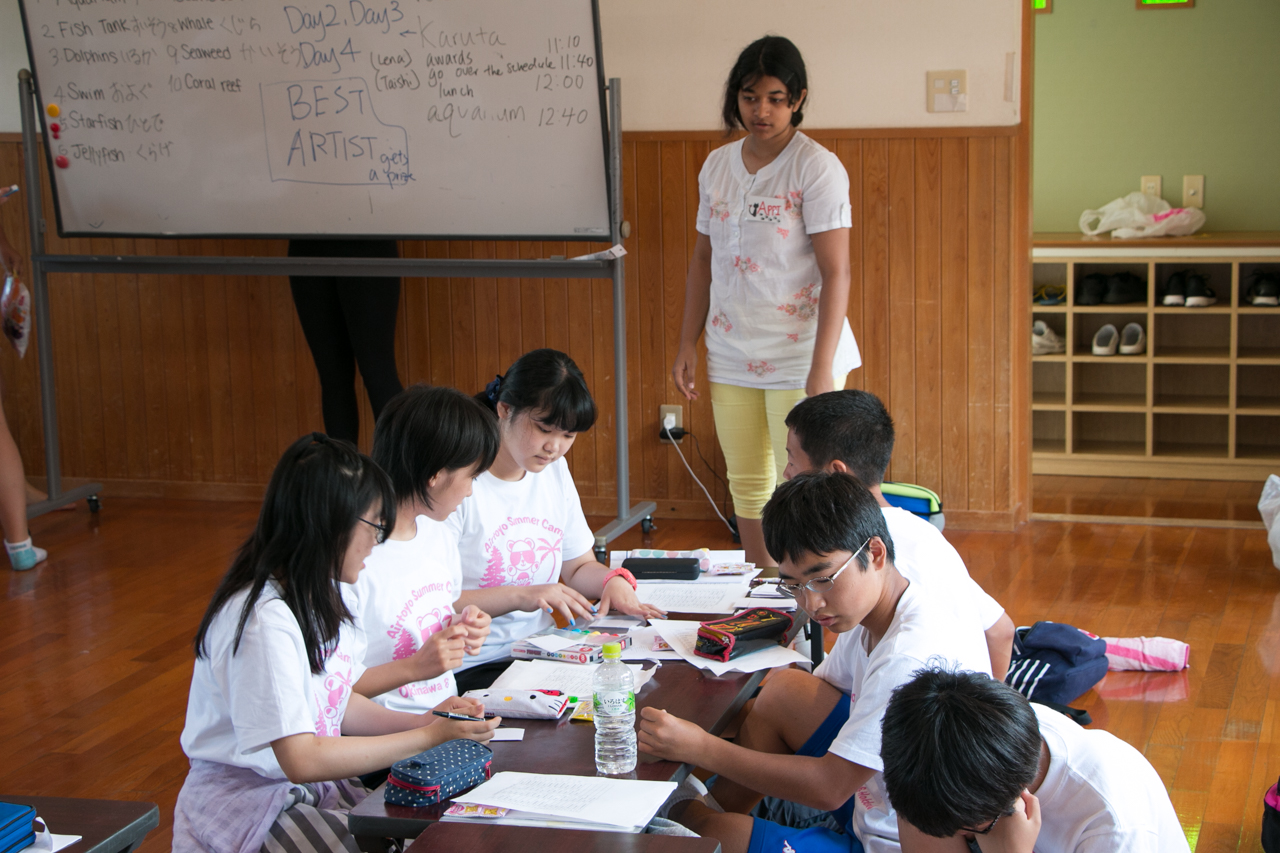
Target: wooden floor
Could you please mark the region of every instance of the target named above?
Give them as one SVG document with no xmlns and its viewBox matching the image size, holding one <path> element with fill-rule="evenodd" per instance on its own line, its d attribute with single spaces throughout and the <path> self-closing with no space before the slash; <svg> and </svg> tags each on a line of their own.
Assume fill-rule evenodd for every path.
<svg viewBox="0 0 1280 853">
<path fill-rule="evenodd" d="M 1257 850 L 1262 793 L 1280 774 L 1280 573 L 1272 567 L 1264 531 L 1032 521 L 1015 533 L 950 532 L 976 579 L 1002 602 L 1019 625 L 1043 618 L 1069 622 L 1105 635 L 1164 635 L 1192 643 L 1191 670 L 1178 674 L 1113 673 L 1077 703 L 1091 711 L 1096 723 L 1143 749 L 1164 780 L 1196 851 Z M 191 669 L 190 639 L 211 591 L 256 514 L 256 504 L 108 499 L 99 518 L 83 509 L 41 517 L 32 523 L 36 542 L 50 550 L 51 561 L 30 573 L 8 573 L 0 618 L 0 792 L 147 800 L 159 803 L 163 822 L 142 847 L 144 853 L 169 850 L 173 803 L 187 767 L 178 745 Z M 730 546 L 726 531 L 711 522 L 663 522 L 650 541 L 656 547 Z M 640 533 L 631 531 L 618 547 L 639 546 Z"/>
</svg>

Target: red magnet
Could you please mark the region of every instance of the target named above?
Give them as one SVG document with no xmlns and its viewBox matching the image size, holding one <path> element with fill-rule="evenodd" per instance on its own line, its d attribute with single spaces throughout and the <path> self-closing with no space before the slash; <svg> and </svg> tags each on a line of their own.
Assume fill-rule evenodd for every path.
<svg viewBox="0 0 1280 853">
<path fill-rule="evenodd" d="M 59 133 L 61 129 L 60 123 L 54 122 L 49 125 L 51 131 L 55 134 Z"/>
<path fill-rule="evenodd" d="M 55 163 L 58 168 L 65 169 L 69 167 L 69 161 L 67 157 L 63 155 L 60 155 L 55 158 Z"/>
</svg>

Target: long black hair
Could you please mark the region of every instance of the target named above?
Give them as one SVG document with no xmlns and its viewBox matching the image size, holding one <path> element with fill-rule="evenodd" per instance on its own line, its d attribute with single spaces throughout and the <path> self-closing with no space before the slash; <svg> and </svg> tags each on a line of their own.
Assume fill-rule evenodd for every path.
<svg viewBox="0 0 1280 853">
<path fill-rule="evenodd" d="M 373 438 L 372 457 L 390 478 L 398 500 L 405 501 L 415 497 L 425 506 L 433 508 L 427 482 L 441 471 L 455 471 L 475 466 L 477 474 L 492 466 L 499 448 L 499 436 L 496 419 L 490 409 L 456 389 L 415 384 L 387 402 L 378 419 Z"/>
<path fill-rule="evenodd" d="M 803 107 L 807 97 L 802 101 L 802 94 L 808 88 L 806 67 L 799 50 L 789 39 L 779 36 L 765 36 L 748 45 L 740 54 L 731 71 L 726 84 L 722 114 L 722 118 L 727 134 L 744 127 L 738 108 L 738 97 L 741 89 L 764 77 L 775 77 L 783 83 L 788 93 L 788 105 L 800 104 L 791 117 L 791 126 L 799 126 L 803 120 Z"/>
<path fill-rule="evenodd" d="M 544 423 L 572 433 L 588 431 L 597 419 L 597 409 L 581 370 L 567 354 L 553 349 L 545 348 L 524 353 L 508 370 L 506 374 L 495 378 L 475 398 L 496 412 L 499 401 L 511 405 L 513 417 L 527 410 Z"/>
<path fill-rule="evenodd" d="M 280 596 L 296 618 L 304 640 L 311 672 L 319 673 L 343 622 L 353 619 L 339 592 L 338 582 L 351 536 L 362 515 L 380 502 L 382 523 L 394 527 L 396 502 L 389 477 L 351 444 L 316 432 L 295 441 L 283 454 L 270 479 L 255 529 L 241 547 L 210 601 L 193 642 L 197 658 L 207 654 L 205 643 L 210 625 L 227 602 L 244 588 L 250 591 L 240 613 L 232 652 L 237 651 L 246 624 L 266 584 L 274 579 L 280 588 Z"/>
</svg>

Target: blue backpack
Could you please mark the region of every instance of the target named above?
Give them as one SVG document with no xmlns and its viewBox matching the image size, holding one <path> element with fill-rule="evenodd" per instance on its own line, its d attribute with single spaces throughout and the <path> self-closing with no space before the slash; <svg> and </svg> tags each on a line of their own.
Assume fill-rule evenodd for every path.
<svg viewBox="0 0 1280 853">
<path fill-rule="evenodd" d="M 1101 680 L 1107 671 L 1106 642 L 1095 635 L 1063 623 L 1040 621 L 1031 626 L 1017 629 L 1013 645 L 1013 655 L 1005 682 L 1032 701 L 1066 705 L 1085 693 Z"/>
</svg>

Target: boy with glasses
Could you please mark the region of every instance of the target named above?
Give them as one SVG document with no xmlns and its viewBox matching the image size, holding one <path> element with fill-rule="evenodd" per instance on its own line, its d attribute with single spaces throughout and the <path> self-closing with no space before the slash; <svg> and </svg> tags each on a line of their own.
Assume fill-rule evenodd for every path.
<svg viewBox="0 0 1280 853">
<path fill-rule="evenodd" d="M 903 577 L 894 566 L 894 545 L 875 499 L 854 477 L 843 473 L 812 472 L 781 485 L 765 507 L 762 520 L 767 548 L 779 562 L 780 587 L 816 622 L 839 635 L 833 651 L 812 675 L 796 669 L 774 671 L 744 719 L 735 744 L 710 735 L 695 725 L 653 708 L 641 709 L 639 748 L 651 755 L 701 766 L 720 775 L 711 796 L 673 804 L 668 816 L 703 835 L 717 838 L 727 853 L 838 853 L 896 851 L 898 831 L 893 809 L 884 793 L 880 757 L 880 719 L 893 690 L 931 662 L 989 673 L 990 662 L 981 627 L 971 610 Z M 831 813 L 835 824 L 798 829 L 748 815 L 765 794 Z M 680 793 L 691 797 L 692 783 Z"/>
<path fill-rule="evenodd" d="M 883 780 L 895 806 L 903 853 L 965 853 L 972 850 L 1012 853 L 1186 853 L 1190 849 L 1162 780 L 1137 749 L 1104 731 L 1084 729 L 1059 712 L 1031 703 L 1012 689 L 981 674 L 934 668 L 921 672 L 894 692 L 883 717 Z"/>
</svg>

